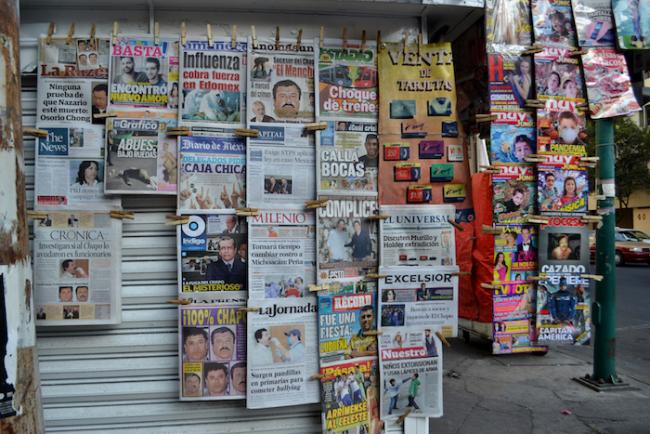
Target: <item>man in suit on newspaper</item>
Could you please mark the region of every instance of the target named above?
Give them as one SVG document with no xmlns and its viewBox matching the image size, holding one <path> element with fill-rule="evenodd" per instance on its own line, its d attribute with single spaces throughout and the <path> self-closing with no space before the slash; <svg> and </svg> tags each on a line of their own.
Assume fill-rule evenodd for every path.
<svg viewBox="0 0 650 434">
<path fill-rule="evenodd" d="M 224 236 L 218 241 L 220 259 L 207 265 L 207 280 L 222 281 L 227 284 L 241 284 L 243 289 L 247 273 L 245 264 L 236 254 L 236 244 L 234 239 L 229 236 Z"/>
</svg>

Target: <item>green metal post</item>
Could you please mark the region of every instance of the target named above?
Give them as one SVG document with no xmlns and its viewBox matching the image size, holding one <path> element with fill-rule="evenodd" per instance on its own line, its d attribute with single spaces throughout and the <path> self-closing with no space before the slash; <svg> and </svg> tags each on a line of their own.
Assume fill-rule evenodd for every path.
<svg viewBox="0 0 650 434">
<path fill-rule="evenodd" d="M 616 383 L 618 379 L 616 373 L 616 332 L 615 289 L 616 285 L 615 244 L 615 168 L 614 125 L 612 119 L 595 120 L 597 154 L 599 158 L 599 179 L 603 190 L 597 193 L 605 196 L 598 201 L 598 208 L 603 218 L 602 225 L 597 231 L 596 238 L 596 272 L 603 277 L 602 281 L 597 282 L 595 302 L 593 306 L 593 323 L 595 327 L 594 346 L 593 380 L 602 383 Z"/>
</svg>

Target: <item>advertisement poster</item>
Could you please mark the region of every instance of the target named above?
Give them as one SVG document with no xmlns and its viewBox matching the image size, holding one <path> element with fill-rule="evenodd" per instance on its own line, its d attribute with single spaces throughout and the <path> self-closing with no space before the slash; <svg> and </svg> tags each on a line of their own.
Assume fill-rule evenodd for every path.
<svg viewBox="0 0 650 434">
<path fill-rule="evenodd" d="M 121 252 L 122 220 L 112 219 L 108 213 L 70 212 L 51 212 L 43 219 L 35 220 L 34 225 L 33 259 L 34 263 L 34 300 L 37 325 L 50 326 L 117 324 L 121 322 Z"/>
<path fill-rule="evenodd" d="M 444 337 L 457 337 L 458 325 L 458 267 L 454 266 L 418 267 L 386 267 L 382 266 L 379 273 L 386 276 L 379 279 L 379 291 L 381 299 L 381 327 L 423 326 L 428 335 L 439 330 Z"/>
<path fill-rule="evenodd" d="M 179 354 L 181 358 L 179 365 L 179 375 L 181 379 L 180 399 L 184 401 L 196 401 L 246 399 L 246 312 L 238 310 L 238 306 L 215 305 L 191 306 L 179 306 Z"/>
<path fill-rule="evenodd" d="M 526 163 L 526 159 L 530 154 L 534 154 L 536 149 L 536 141 L 535 120 L 531 113 L 525 112 L 504 114 L 490 124 L 490 161 L 493 163 Z"/>
<path fill-rule="evenodd" d="M 309 285 L 315 284 L 316 270 L 316 239 L 315 214 L 312 210 L 263 209 L 258 216 L 248 216 L 248 228 L 250 245 L 248 287 L 249 299 L 301 298 L 309 296 Z"/>
<path fill-rule="evenodd" d="M 486 44 L 497 44 L 527 46 L 531 45 L 532 41 L 532 28 L 530 20 L 530 4 L 528 0 L 485 0 Z"/>
<path fill-rule="evenodd" d="M 533 99 L 535 91 L 532 78 L 533 66 L 530 56 L 521 55 L 522 47 L 496 46 L 493 53 L 488 54 L 490 109 L 492 113 L 499 111 L 520 111 L 524 109 L 526 100 Z"/>
<path fill-rule="evenodd" d="M 302 44 L 298 48 L 295 41 L 281 40 L 278 44 L 270 40 L 260 40 L 255 49 L 249 41 L 248 48 L 247 117 L 249 121 L 249 126 L 259 123 L 305 123 L 314 122 L 315 116 L 314 69 L 314 46 L 309 44 Z"/>
<path fill-rule="evenodd" d="M 190 300 L 195 303 L 245 303 L 247 299 L 246 282 L 248 271 L 248 241 L 246 219 L 232 214 L 212 214 L 210 215 L 188 215 L 189 222 L 180 226 L 177 233 L 178 239 L 179 294 L 181 298 Z"/>
<path fill-rule="evenodd" d="M 246 407 L 250 409 L 287 406 L 320 402 L 319 382 L 309 378 L 319 371 L 317 344 L 317 306 L 313 297 L 299 299 L 253 300 L 248 307 L 256 307 L 257 311 L 248 313 L 247 322 L 247 355 L 248 359 Z"/>
<path fill-rule="evenodd" d="M 585 167 L 579 167 L 577 158 L 573 156 L 557 155 L 544 155 L 546 161 L 537 165 L 537 193 L 539 213 L 543 215 L 582 215 L 588 212 L 588 198 L 589 192 L 588 173 Z"/>
<path fill-rule="evenodd" d="M 377 194 L 377 178 L 379 162 L 379 142 L 376 122 L 349 121 L 343 120 L 339 121 L 329 120 L 327 124 L 327 128 L 321 131 L 318 149 L 319 163 L 318 168 L 318 194 L 369 195 Z"/>
<path fill-rule="evenodd" d="M 625 58 L 622 54 L 618 54 L 614 49 L 601 48 L 587 50 L 587 54 L 582 56 L 584 68 L 589 106 L 592 118 L 596 119 L 627 115 L 641 110 L 634 94 Z M 646 40 L 650 40 L 649 35 Z"/>
<path fill-rule="evenodd" d="M 504 231 L 498 236 L 494 236 L 494 263 L 493 280 L 497 282 L 523 281 L 537 270 L 537 231 L 536 226 L 530 225 L 510 225 L 505 227 L 500 227 Z"/>
<path fill-rule="evenodd" d="M 500 173 L 492 176 L 493 191 L 494 223 L 501 224 L 520 224 L 524 223 L 528 215 L 534 213 L 536 191 L 535 184 L 534 171 L 532 166 L 514 165 L 498 165 Z"/>
<path fill-rule="evenodd" d="M 550 276 L 549 280 L 554 284 L 559 284 L 559 276 L 571 274 L 577 276 L 589 272 L 589 229 L 576 218 L 556 218 L 551 220 L 556 226 L 545 225 L 541 227 L 539 237 L 540 242 L 539 251 L 539 271 Z M 568 284 L 581 283 L 580 279 L 570 278 Z"/>
<path fill-rule="evenodd" d="M 587 156 L 586 147 L 586 143 L 588 139 L 586 128 L 586 118 L 584 114 L 578 110 L 574 101 L 547 99 L 545 102 L 545 109 L 537 109 L 537 154 L 545 154 Z"/>
<path fill-rule="evenodd" d="M 387 218 L 380 221 L 380 265 L 385 266 L 398 266 L 419 265 L 423 266 L 440 265 L 455 265 L 456 256 L 455 241 L 455 229 L 448 221 L 454 221 L 455 215 L 455 208 L 451 205 L 433 205 L 391 206 L 381 205 L 380 210 L 381 214 L 385 214 Z"/>
<path fill-rule="evenodd" d="M 234 209 L 246 206 L 246 191 L 245 187 L 246 173 L 246 144 L 243 138 L 228 136 L 181 136 L 179 140 L 179 172 L 178 203 L 177 208 L 180 213 L 206 213 L 215 210 Z"/>
<path fill-rule="evenodd" d="M 613 11 L 619 49 L 645 49 L 650 48 L 650 5 L 644 0 L 612 0 L 611 4 Z"/>
<path fill-rule="evenodd" d="M 378 373 L 377 357 L 369 357 L 347 361 L 342 361 L 322 364 L 320 369 L 322 390 L 323 422 L 323 433 L 330 434 L 372 434 L 381 432 L 379 416 Z"/>
<path fill-rule="evenodd" d="M 543 100 L 551 98 L 573 101 L 580 103 L 585 102 L 584 86 L 582 73 L 580 69 L 579 61 L 577 57 L 570 57 L 570 50 L 560 48 L 546 47 L 543 52 L 534 54 L 535 70 L 535 77 L 538 99 Z"/>
<path fill-rule="evenodd" d="M 443 413 L 442 366 L 442 350 L 440 341 L 437 336 L 423 327 L 392 327 L 383 329 L 383 333 L 379 338 L 380 351 L 381 405 L 381 419 L 385 421 L 393 421 L 410 409 L 409 417 L 441 417 Z"/>
<path fill-rule="evenodd" d="M 612 13 L 612 0 L 572 0 L 573 13 L 577 29 L 578 41 L 580 47 L 614 47 L 615 43 L 615 31 Z M 629 4 L 629 2 L 624 3 Z"/>
<path fill-rule="evenodd" d="M 572 19 L 571 0 L 531 0 L 532 11 L 534 39 L 537 44 L 544 46 L 550 46 L 566 48 L 573 48 L 577 46 L 577 41 L 576 34 Z"/>
<path fill-rule="evenodd" d="M 378 62 L 381 73 L 379 78 L 380 100 L 380 111 L 379 130 L 380 134 L 395 134 L 405 138 L 427 138 L 427 136 L 440 137 L 432 133 L 455 130 L 456 135 L 449 134 L 455 138 L 458 134 L 455 83 L 451 43 L 424 44 L 418 47 L 414 44 L 386 43 L 378 55 Z"/>
<path fill-rule="evenodd" d="M 260 136 L 248 138 L 247 147 L 247 206 L 254 208 L 271 208 L 276 207 L 303 208 L 306 201 L 315 199 L 315 180 L 316 152 L 314 144 L 314 135 L 304 129 L 302 125 L 292 124 L 283 125 L 256 125 L 255 129 L 260 131 Z"/>
<path fill-rule="evenodd" d="M 591 333 L 591 314 L 590 309 L 591 303 L 589 291 L 589 280 L 578 277 L 571 279 L 563 275 L 556 284 L 548 280 L 539 282 L 537 286 L 537 304 L 536 327 L 537 342 L 541 345 L 569 344 L 584 345 L 589 344 Z"/>
<path fill-rule="evenodd" d="M 179 86 L 170 92 L 170 98 L 176 98 L 175 104 L 179 107 L 179 124 L 194 129 L 209 129 L 217 127 L 238 128 L 245 126 L 246 66 L 247 43 L 239 41 L 233 49 L 230 39 L 226 41 L 218 40 L 209 45 L 208 40 L 190 40 L 181 46 L 180 75 Z"/>
<path fill-rule="evenodd" d="M 123 110 L 136 110 L 171 111 L 175 113 L 179 106 L 179 97 L 178 78 L 179 72 L 178 41 L 170 39 L 161 39 L 157 45 L 151 36 L 141 37 L 119 37 L 116 43 L 112 45 L 111 50 L 109 101 L 110 109 Z"/>
<path fill-rule="evenodd" d="M 324 280 L 362 276 L 370 272 L 375 272 L 378 265 L 378 226 L 376 221 L 368 219 L 377 213 L 377 199 L 372 197 L 340 196 L 338 197 L 329 197 L 325 207 L 317 209 L 317 279 L 319 283 Z"/>
<path fill-rule="evenodd" d="M 527 352 L 544 349 L 535 345 L 535 321 L 534 317 L 536 308 L 535 301 L 535 289 L 532 283 L 524 280 L 514 280 L 494 290 L 493 299 L 493 335 L 492 354 L 505 354 Z"/>
</svg>

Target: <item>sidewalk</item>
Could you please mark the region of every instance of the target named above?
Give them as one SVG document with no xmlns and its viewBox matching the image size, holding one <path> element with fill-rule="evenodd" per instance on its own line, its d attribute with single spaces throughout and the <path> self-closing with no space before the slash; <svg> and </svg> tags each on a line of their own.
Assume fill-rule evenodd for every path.
<svg viewBox="0 0 650 434">
<path fill-rule="evenodd" d="M 591 362 L 584 362 L 586 351 L 592 351 L 593 347 L 583 348 L 565 347 L 550 350 L 546 356 L 522 354 L 518 355 L 491 356 L 489 344 L 473 337 L 468 345 L 461 339 L 450 340 L 452 348 L 445 348 L 443 361 L 444 371 L 444 418 L 430 420 L 431 433 L 483 434 L 564 433 L 578 434 L 585 433 L 619 433 L 623 434 L 650 433 L 650 380 L 650 372 L 638 381 L 619 372 L 625 381 L 640 390 L 618 392 L 598 393 L 573 381 L 572 377 L 579 377 L 592 372 Z"/>
</svg>

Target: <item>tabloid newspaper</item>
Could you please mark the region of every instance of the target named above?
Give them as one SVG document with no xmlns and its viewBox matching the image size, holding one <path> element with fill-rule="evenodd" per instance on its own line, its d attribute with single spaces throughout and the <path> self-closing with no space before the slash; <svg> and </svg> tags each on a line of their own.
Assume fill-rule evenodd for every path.
<svg viewBox="0 0 650 434">
<path fill-rule="evenodd" d="M 248 241 L 246 219 L 232 214 L 216 214 L 187 215 L 188 223 L 180 225 L 177 233 L 179 246 L 178 251 L 179 294 L 181 299 L 188 299 L 195 303 L 245 303 L 247 299 L 246 285 L 248 258 Z"/>
<path fill-rule="evenodd" d="M 622 49 L 645 49 L 650 48 L 650 6 L 646 0 L 612 0 L 611 4 L 616 25 L 618 46 Z"/>
<path fill-rule="evenodd" d="M 107 105 L 109 41 L 104 39 L 74 39 L 68 45 L 65 38 L 53 38 L 49 45 L 42 37 L 39 41 L 37 115 L 36 126 L 47 131 L 47 137 L 37 139 L 35 170 L 35 208 L 43 210 L 106 210 L 120 206 L 118 200 L 104 196 L 103 174 L 104 170 L 104 119 L 94 119 L 92 115 L 106 112 Z"/>
<path fill-rule="evenodd" d="M 178 75 L 179 71 L 178 52 L 178 40 L 162 38 L 157 45 L 152 37 L 123 36 L 117 39 L 116 43 L 112 45 L 111 52 L 109 98 L 109 103 L 111 110 L 126 110 L 160 112 L 177 112 L 179 105 Z"/>
<path fill-rule="evenodd" d="M 587 54 L 583 55 L 582 58 L 586 80 L 587 94 L 592 119 L 606 118 L 630 114 L 641 110 L 633 91 L 625 57 L 614 50 L 609 48 L 595 48 L 587 50 Z M 650 22 L 650 9 L 647 15 Z M 646 39 L 650 41 L 650 34 Z"/>
<path fill-rule="evenodd" d="M 543 350 L 543 348 L 535 345 L 535 290 L 533 284 L 524 280 L 514 280 L 494 290 L 493 299 L 493 335 L 492 354 L 505 354 Z"/>
<path fill-rule="evenodd" d="M 491 122 L 490 129 L 490 155 L 492 163 L 526 163 L 526 157 L 535 153 L 536 145 L 536 140 L 535 121 L 533 115 L 528 112 L 511 112 L 507 113 L 501 112 L 497 120 Z"/>
<path fill-rule="evenodd" d="M 258 216 L 248 217 L 248 228 L 250 248 L 248 285 L 249 299 L 271 299 L 310 296 L 308 286 L 315 283 L 316 263 L 315 215 L 313 211 L 278 209 L 263 209 Z"/>
<path fill-rule="evenodd" d="M 571 53 L 568 48 L 546 47 L 543 52 L 534 54 L 535 70 L 535 78 L 536 90 L 538 99 L 543 100 L 551 98 L 572 101 L 579 103 L 585 102 L 585 95 L 583 89 L 584 85 L 584 81 L 580 67 L 578 57 L 571 57 Z"/>
<path fill-rule="evenodd" d="M 248 48 L 247 116 L 249 128 L 258 123 L 284 123 L 288 122 L 301 123 L 308 123 L 314 121 L 315 96 L 314 91 L 314 45 L 305 41 L 298 48 L 295 41 L 282 40 L 277 44 L 272 40 L 260 40 L 255 48 L 249 39 Z"/>
<path fill-rule="evenodd" d="M 177 186 L 177 164 L 176 139 L 167 137 L 165 132 L 167 127 L 166 122 L 156 119 L 134 118 L 109 118 L 107 122 L 104 176 L 105 180 L 105 193 L 110 194 L 176 194 Z"/>
<path fill-rule="evenodd" d="M 450 266 L 388 267 L 381 266 L 379 275 L 386 276 L 379 279 L 379 292 L 381 296 L 381 328 L 388 327 L 403 327 L 421 326 L 430 332 L 440 331 L 444 337 L 457 337 L 458 323 L 458 266 Z"/>
<path fill-rule="evenodd" d="M 328 200 L 325 207 L 317 209 L 317 282 L 332 279 L 361 276 L 376 271 L 378 263 L 378 227 L 377 222 L 368 218 L 377 212 L 377 199 L 373 197 L 339 196 L 322 197 Z"/>
<path fill-rule="evenodd" d="M 501 235 L 494 237 L 494 261 L 493 280 L 497 282 L 523 281 L 537 270 L 537 253 L 538 243 L 536 226 L 530 225 L 510 225 L 506 226 L 496 227 L 502 229 Z"/>
<path fill-rule="evenodd" d="M 246 145 L 244 139 L 230 135 L 219 136 L 212 135 L 208 136 L 180 136 L 179 141 L 179 172 L 178 203 L 177 208 L 180 213 L 208 213 L 216 210 L 233 209 L 244 207 L 246 203 Z"/>
<path fill-rule="evenodd" d="M 326 363 L 368 357 L 377 355 L 377 339 L 375 335 L 365 333 L 377 331 L 377 312 L 376 287 L 374 283 L 368 287 L 359 277 L 350 279 L 340 279 L 332 283 L 330 290 L 318 292 L 319 342 L 319 352 L 321 364 Z"/>
<path fill-rule="evenodd" d="M 614 47 L 616 38 L 612 13 L 612 0 L 572 0 L 572 4 L 573 14 L 577 29 L 578 41 L 580 47 Z M 620 35 L 622 29 L 617 29 Z"/>
<path fill-rule="evenodd" d="M 304 208 L 305 201 L 315 199 L 315 179 L 314 168 L 316 164 L 315 157 L 314 135 L 306 131 L 302 125 L 290 124 L 283 125 L 256 125 L 255 127 L 261 134 L 257 137 L 249 137 L 247 144 L 247 206 L 255 208 L 268 208 L 277 207 Z"/>
<path fill-rule="evenodd" d="M 535 185 L 534 170 L 531 165 L 498 165 L 500 173 L 493 175 L 492 181 L 493 185 L 493 201 L 494 213 L 493 217 L 494 223 L 501 224 L 520 224 L 525 222 L 527 216 L 533 213 L 535 206 Z"/>
<path fill-rule="evenodd" d="M 530 20 L 530 2 L 527 0 L 486 0 L 485 4 L 486 24 L 486 42 L 489 44 L 499 44 L 525 46 L 529 46 L 532 42 L 532 28 Z"/>
<path fill-rule="evenodd" d="M 451 205 L 429 205 L 395 206 L 383 205 L 379 208 L 381 213 L 388 217 L 380 222 L 380 262 L 381 266 L 416 265 L 454 265 L 456 257 L 455 250 L 455 229 L 448 223 L 455 219 L 455 208 Z"/>
<path fill-rule="evenodd" d="M 586 214 L 588 210 L 588 204 L 589 186 L 587 168 L 579 166 L 579 158 L 571 155 L 544 155 L 545 162 L 537 165 L 537 193 L 539 213 L 543 215 L 556 215 L 565 216 Z"/>
<path fill-rule="evenodd" d="M 180 75 L 180 93 L 177 88 L 175 97 L 180 97 L 179 125 L 191 127 L 193 129 L 202 129 L 209 130 L 215 127 L 237 128 L 245 126 L 246 66 L 246 58 L 247 46 L 245 42 L 237 42 L 233 49 L 231 41 L 217 40 L 210 46 L 207 40 L 190 40 L 181 46 Z"/>
<path fill-rule="evenodd" d="M 537 154 L 554 154 L 565 155 L 586 156 L 586 141 L 588 137 L 586 130 L 586 118 L 584 114 L 578 110 L 575 102 L 563 100 L 549 99 L 545 101 L 545 109 L 537 109 Z"/>
<path fill-rule="evenodd" d="M 322 364 L 320 369 L 322 390 L 323 422 L 323 434 L 378 434 L 382 431 L 379 418 L 378 365 L 376 357 L 367 357 L 348 361 L 342 361 Z"/>
<path fill-rule="evenodd" d="M 112 219 L 108 213 L 71 212 L 51 212 L 43 219 L 34 221 L 33 259 L 34 263 L 34 299 L 37 325 L 54 325 L 59 326 L 103 324 L 116 324 L 121 322 L 121 274 L 120 270 L 122 225 L 120 219 Z"/>
<path fill-rule="evenodd" d="M 488 53 L 489 83 L 490 107 L 492 113 L 499 111 L 519 111 L 524 109 L 526 100 L 533 99 L 534 89 L 532 78 L 533 65 L 529 56 L 521 55 L 521 47 L 504 46 L 500 45 L 494 47 L 494 53 Z"/>
<path fill-rule="evenodd" d="M 443 413 L 442 366 L 442 351 L 440 340 L 430 331 L 426 332 L 425 327 L 393 327 L 382 329 L 383 335 L 379 336 L 380 354 L 380 363 L 381 419 L 387 422 L 392 421 L 405 413 L 407 409 L 412 410 L 408 417 L 441 417 Z"/>
<path fill-rule="evenodd" d="M 536 43 L 545 46 L 552 46 L 566 48 L 573 48 L 577 47 L 577 42 L 576 33 L 572 19 L 571 0 L 531 0 L 534 38 Z"/>
<path fill-rule="evenodd" d="M 248 363 L 247 380 L 247 408 L 268 408 L 320 402 L 319 383 L 310 379 L 318 370 L 317 306 L 314 297 L 297 299 L 253 300 L 249 303 L 249 308 L 253 305 L 258 310 L 248 313 L 247 322 L 248 345 L 247 350 Z"/>
<path fill-rule="evenodd" d="M 246 312 L 233 305 L 214 305 L 192 306 L 179 306 L 179 376 L 181 380 L 180 399 L 185 401 L 246 399 Z"/>
</svg>

